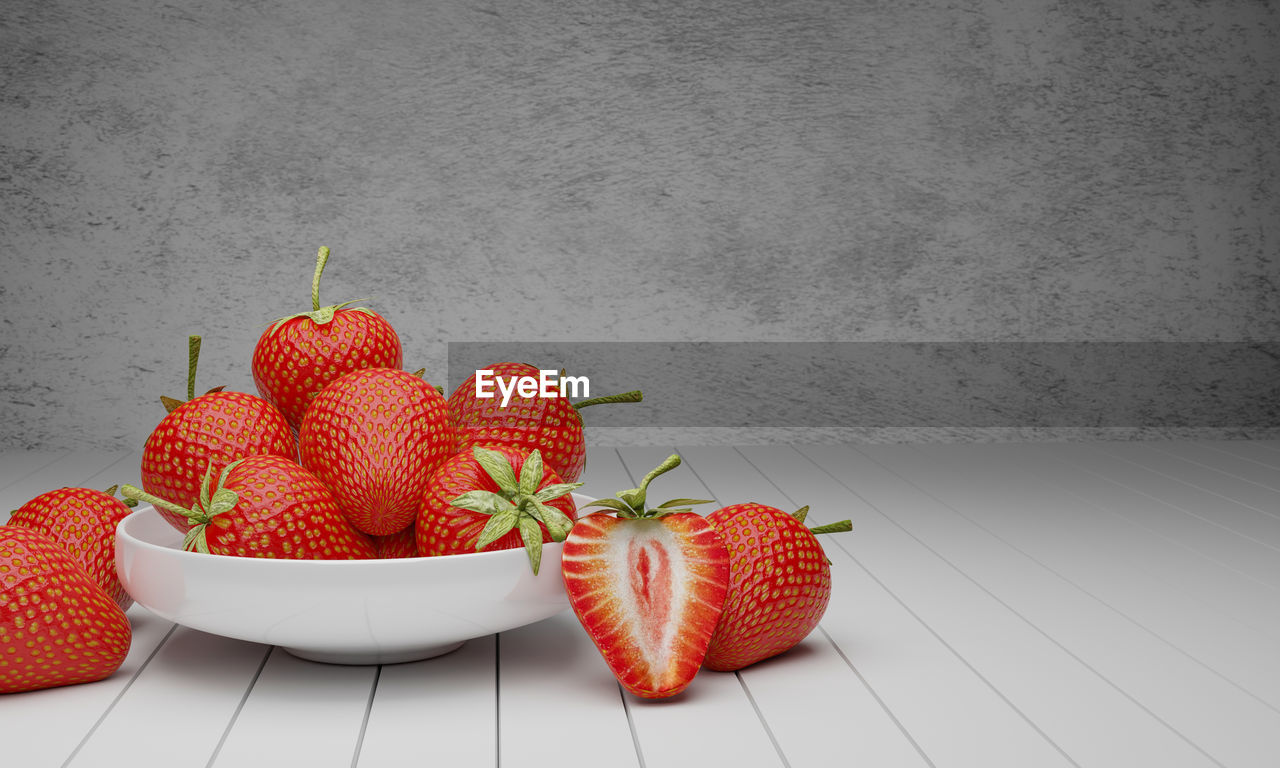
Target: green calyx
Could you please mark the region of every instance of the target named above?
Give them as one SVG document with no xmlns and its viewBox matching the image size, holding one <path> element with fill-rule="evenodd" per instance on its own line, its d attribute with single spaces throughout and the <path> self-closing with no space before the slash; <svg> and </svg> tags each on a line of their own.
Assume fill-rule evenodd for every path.
<svg viewBox="0 0 1280 768">
<path fill-rule="evenodd" d="M 498 487 L 499 491 L 475 490 L 469 491 L 449 501 L 452 506 L 486 515 L 490 518 L 477 539 L 476 551 L 482 550 L 514 529 L 518 529 L 528 554 L 533 572 L 538 574 L 542 549 L 542 525 L 555 542 L 565 541 L 574 521 L 564 512 L 546 503 L 561 497 L 580 487 L 583 483 L 557 483 L 538 489 L 544 475 L 544 462 L 540 451 L 535 449 L 525 459 L 518 479 L 509 460 L 502 452 L 477 446 L 471 450 L 480 465 Z"/>
<path fill-rule="evenodd" d="M 689 499 L 683 498 L 669 500 L 653 508 L 646 508 L 646 495 L 649 484 L 657 477 L 680 465 L 681 459 L 678 454 L 672 454 L 657 467 L 642 478 L 640 485 L 636 488 L 620 491 L 615 494 L 616 499 L 598 499 L 585 506 L 599 506 L 614 510 L 620 518 L 636 519 L 643 518 L 658 518 L 668 514 L 690 512 L 691 505 L 713 503 L 712 500 Z"/>
<path fill-rule="evenodd" d="M 200 335 L 190 335 L 188 339 L 187 401 L 185 401 L 165 396 L 160 397 L 162 403 L 166 409 L 166 412 L 171 413 L 185 402 L 195 399 L 195 380 L 202 341 Z M 208 390 L 205 395 L 224 390 L 225 386 L 218 386 Z"/>
<path fill-rule="evenodd" d="M 322 325 L 332 321 L 337 311 L 357 302 L 368 300 L 364 299 L 352 300 L 329 306 L 321 307 L 319 299 L 319 286 L 321 277 L 330 255 L 329 248 L 321 246 L 318 252 L 316 268 L 313 276 L 311 296 L 312 302 L 312 310 L 283 317 L 275 321 L 271 329 L 273 333 L 287 322 L 296 318 L 305 317 L 311 319 L 314 323 Z M 372 316 L 376 316 L 372 310 L 364 307 L 351 307 L 352 311 L 358 311 Z"/>
<path fill-rule="evenodd" d="M 189 510 L 127 484 L 122 486 L 120 490 L 124 498 L 148 503 L 188 519 L 192 525 L 184 537 L 183 549 L 209 554 L 206 529 L 214 517 L 232 510 L 238 502 L 238 495 L 233 491 L 224 487 L 229 471 L 242 460 L 238 460 L 227 465 L 219 475 L 216 486 L 211 493 L 212 461 L 207 469 L 201 485 L 199 500 Z"/>
</svg>

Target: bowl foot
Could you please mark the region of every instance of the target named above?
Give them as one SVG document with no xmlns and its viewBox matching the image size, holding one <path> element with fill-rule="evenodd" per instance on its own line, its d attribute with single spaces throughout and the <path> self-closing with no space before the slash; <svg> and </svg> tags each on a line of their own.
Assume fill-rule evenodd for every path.
<svg viewBox="0 0 1280 768">
<path fill-rule="evenodd" d="M 395 664 L 427 659 L 449 653 L 461 647 L 465 640 L 441 645 L 403 650 L 347 652 L 284 647 L 285 651 L 296 657 L 311 661 L 332 664 L 353 665 Z"/>
</svg>

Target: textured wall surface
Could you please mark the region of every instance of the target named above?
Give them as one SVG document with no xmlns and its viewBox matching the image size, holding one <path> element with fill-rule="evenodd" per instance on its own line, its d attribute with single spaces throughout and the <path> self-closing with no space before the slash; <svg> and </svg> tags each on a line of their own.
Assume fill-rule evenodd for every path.
<svg viewBox="0 0 1280 768">
<path fill-rule="evenodd" d="M 799 1 L 445 0 L 176 0 L 0 0 L 0 445 L 138 447 L 163 413 L 157 396 L 184 392 L 186 335 L 206 337 L 198 389 L 220 384 L 253 392 L 247 361 L 257 336 L 272 318 L 307 309 L 316 247 L 333 248 L 321 299 L 369 298 L 403 336 L 407 365 L 443 382 L 447 342 L 470 340 L 983 340 L 1280 340 L 1280 7 L 1271 2 Z M 675 431 L 657 439 L 718 439 Z"/>
</svg>

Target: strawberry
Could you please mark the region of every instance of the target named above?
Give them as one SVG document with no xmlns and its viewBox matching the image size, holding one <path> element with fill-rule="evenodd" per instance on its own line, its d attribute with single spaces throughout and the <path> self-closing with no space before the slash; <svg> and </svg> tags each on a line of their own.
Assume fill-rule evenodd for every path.
<svg viewBox="0 0 1280 768">
<path fill-rule="evenodd" d="M 500 397 L 482 398 L 477 396 L 475 374 L 454 390 L 449 399 L 450 414 L 458 431 L 461 450 L 476 444 L 505 443 L 529 450 L 540 449 L 544 459 L 565 482 L 577 482 L 585 469 L 586 453 L 581 408 L 604 403 L 641 402 L 642 394 L 638 391 L 570 403 L 567 397 L 557 395 L 550 397 L 512 395 L 504 408 Z M 531 365 L 507 362 L 489 366 L 496 380 L 509 382 L 520 377 L 539 378 L 539 369 Z"/>
<path fill-rule="evenodd" d="M 65 548 L 43 533 L 19 525 L 0 525 L 0 695 L 100 680 L 112 675 L 125 660 L 132 640 L 131 627 L 124 612 Z"/>
<path fill-rule="evenodd" d="M 729 581 L 729 555 L 724 542 L 707 520 L 684 506 L 709 502 L 678 498 L 648 510 L 645 506 L 646 489 L 651 480 L 681 463 L 678 455 L 671 456 L 643 479 L 639 487 L 616 494 L 618 498 L 591 502 L 615 510 L 617 515 L 598 512 L 579 519 L 565 541 L 562 556 L 562 573 L 571 607 L 621 685 L 637 697 L 666 698 L 685 690 L 698 672 L 725 602 Z"/>
<path fill-rule="evenodd" d="M 194 396 L 194 381 L 200 346 L 200 336 L 190 336 L 189 342 L 188 401 L 162 398 L 170 412 L 149 435 L 143 451 L 141 467 L 142 487 L 149 493 L 164 498 L 181 507 L 189 508 L 199 500 L 202 478 L 212 462 L 215 475 L 231 462 L 252 455 L 269 454 L 295 460 L 297 453 L 293 435 L 283 415 L 267 401 L 248 393 L 226 392 L 218 388 L 198 397 Z M 160 515 L 181 532 L 188 529 L 188 520 L 160 509 Z"/>
<path fill-rule="evenodd" d="M 418 551 L 423 555 L 446 555 L 526 546 L 534 574 L 539 572 L 542 543 L 564 540 L 577 514 L 576 505 L 568 494 L 582 483 L 563 483 L 554 471 L 545 465 L 538 449 L 528 452 L 513 446 L 496 445 L 488 447 L 476 446 L 455 455 L 434 472 L 421 499 L 415 526 Z"/>
<path fill-rule="evenodd" d="M 419 556 L 417 548 L 415 527 L 411 525 L 398 533 L 385 536 L 374 536 L 370 537 L 373 544 L 376 558 L 387 559 L 413 558 Z"/>
<path fill-rule="evenodd" d="M 728 545 L 730 558 L 730 585 L 724 611 L 711 639 L 704 664 L 714 671 L 733 671 L 781 653 L 797 645 L 815 628 L 827 609 L 831 591 L 830 565 L 815 534 L 852 530 L 850 520 L 810 529 L 803 524 L 807 506 L 792 515 L 776 508 L 756 503 L 741 503 L 718 509 L 706 517 Z"/>
<path fill-rule="evenodd" d="M 414 374 L 388 368 L 368 368 L 354 371 L 332 382 L 313 400 L 304 417 L 299 433 L 300 462 L 331 489 L 345 515 L 361 532 L 379 536 L 394 534 L 413 524 L 420 497 L 432 473 L 455 452 L 456 437 L 447 412 L 447 401 L 437 390 Z"/>
<path fill-rule="evenodd" d="M 130 514 L 131 508 L 114 496 L 115 486 L 104 492 L 88 488 L 72 487 L 53 490 L 35 497 L 11 514 L 7 524 L 20 526 L 41 532 L 62 546 L 82 565 L 92 578 L 124 611 L 134 603 L 121 584 L 115 566 L 115 534 L 118 523 Z"/>
<path fill-rule="evenodd" d="M 330 252 L 328 248 L 320 247 L 312 284 L 312 310 L 278 319 L 260 335 L 252 356 L 252 375 L 259 394 L 280 409 L 291 427 L 297 431 L 310 401 L 330 382 L 351 371 L 371 367 L 400 368 L 402 364 L 402 346 L 399 336 L 382 316 L 365 307 L 349 307 L 353 300 L 321 308 L 319 298 L 319 282 Z"/>
<path fill-rule="evenodd" d="M 125 484 L 121 490 L 123 495 L 189 519 L 191 524 L 183 543 L 184 549 L 208 554 L 289 559 L 366 559 L 374 557 L 374 546 L 368 537 L 353 528 L 339 510 L 333 495 L 319 480 L 296 463 L 281 457 L 264 455 L 243 458 L 224 466 L 214 486 L 212 464 L 204 477 L 199 500 L 188 509 Z"/>
</svg>

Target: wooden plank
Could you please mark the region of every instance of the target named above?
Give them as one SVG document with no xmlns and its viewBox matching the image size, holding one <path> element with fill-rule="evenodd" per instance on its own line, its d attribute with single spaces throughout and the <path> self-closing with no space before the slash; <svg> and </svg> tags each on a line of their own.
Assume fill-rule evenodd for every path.
<svg viewBox="0 0 1280 768">
<path fill-rule="evenodd" d="M 1218 450 L 1206 443 L 1195 441 L 1168 441 L 1148 444 L 1150 449 L 1198 466 L 1215 473 L 1219 479 L 1205 479 L 1205 475 L 1197 473 L 1197 484 L 1235 499 L 1256 506 L 1253 501 L 1265 497 L 1256 495 L 1262 492 L 1280 493 L 1280 468 L 1259 463 L 1237 455 Z M 1280 506 L 1272 502 L 1269 508 L 1272 512 L 1280 512 Z M 1253 486 L 1261 487 L 1261 492 Z"/>
<path fill-rule="evenodd" d="M 853 511 L 856 536 L 838 540 L 859 558 L 955 656 L 954 665 L 970 670 L 982 685 L 947 706 L 961 731 L 999 744 L 1007 733 L 1019 734 L 1062 763 L 1125 766 L 1150 758 L 1152 764 L 1202 766 L 1213 763 L 1116 690 L 1019 612 L 1020 603 L 1039 600 L 1045 583 L 1055 586 L 1053 576 L 864 455 L 846 448 L 802 448 L 816 466 L 806 468 L 802 462 L 777 451 L 772 456 L 742 449 L 800 501 L 814 494 L 825 508 L 859 499 L 868 506 Z M 941 712 L 903 710 L 897 716 L 936 763 L 973 759 L 973 746 L 956 740 L 946 744 L 931 732 L 947 717 Z M 1041 764 L 1041 759 L 1020 757 L 1024 749 L 976 759 L 973 764 Z M 879 687 L 886 701 L 900 700 L 908 707 L 925 692 L 909 689 L 903 694 L 892 689 L 900 683 L 890 678 Z"/>
<path fill-rule="evenodd" d="M 40 462 L 38 467 L 20 476 L 0 490 L 0 525 L 9 519 L 10 512 L 40 494 L 63 487 L 81 486 L 85 481 L 133 454 L 128 451 L 105 452 L 83 451 L 74 451 L 61 454 L 52 460 Z"/>
<path fill-rule="evenodd" d="M 854 661 L 844 655 L 825 631 L 817 630 L 791 651 L 740 670 L 738 674 L 791 768 L 830 765 L 836 760 L 855 765 L 896 766 L 926 766 L 928 761 L 857 670 Z M 681 447 L 679 452 L 720 505 L 750 501 L 772 505 L 789 511 L 796 505 L 753 467 L 741 453 L 725 447 Z"/>
<path fill-rule="evenodd" d="M 1168 592 L 1197 602 L 1199 611 L 1225 614 L 1230 620 L 1263 632 L 1272 637 L 1280 636 L 1280 615 L 1256 608 L 1280 600 L 1280 587 L 1255 577 L 1248 569 L 1249 559 L 1242 566 L 1231 547 L 1246 541 L 1198 518 L 1178 513 L 1157 500 L 1092 473 L 1059 455 L 1061 448 L 1053 444 L 1024 444 L 1004 447 L 993 446 L 985 450 L 1000 452 L 1000 458 L 1069 495 L 1071 511 L 1064 521 L 1075 521 L 1082 527 L 1078 535 L 1096 537 L 1097 527 L 1104 526 L 1123 540 L 1098 540 L 1093 546 L 1119 548 L 1140 557 L 1147 577 L 1168 587 Z M 1103 562 L 1121 566 L 1125 560 L 1117 556 Z M 1134 584 L 1133 577 L 1116 584 Z"/>
<path fill-rule="evenodd" d="M 621 690 L 606 664 L 570 610 L 546 620 L 499 634 L 499 692 L 498 696 L 499 752 L 497 764 L 506 767 L 535 767 L 582 768 L 640 766 Z"/>
<path fill-rule="evenodd" d="M 356 764 L 360 768 L 397 768 L 423 765 L 425 761 L 458 768 L 481 766 L 488 768 L 497 764 L 496 677 L 495 635 L 468 640 L 460 649 L 442 656 L 417 662 L 382 666 Z"/>
<path fill-rule="evenodd" d="M 959 546 L 960 536 L 932 526 L 928 534 L 937 536 L 937 546 L 1068 652 L 1165 728 L 1150 734 L 1155 738 L 1176 735 L 1217 760 L 1232 765 L 1256 764 L 1280 726 L 1280 712 L 1260 698 L 1280 676 L 1268 643 L 1258 643 L 1253 657 L 1244 666 L 1255 673 L 1248 688 L 1224 675 L 1125 611 L 1131 608 L 1147 619 L 1157 610 L 1184 620 L 1178 640 L 1202 627 L 1221 624 L 1222 618 L 1199 613 L 1165 584 L 1147 577 L 1148 569 L 1125 537 L 1123 520 L 1110 528 L 1101 520 L 1082 527 L 1073 517 L 1078 506 L 1046 484 L 1030 481 L 1020 465 L 1006 460 L 1019 446 L 934 446 L 868 450 L 877 461 L 944 504 L 1019 555 L 1002 558 L 998 551 L 967 552 Z M 1107 692 L 1074 699 L 1089 702 L 1090 715 L 1111 718 L 1134 735 L 1126 743 L 1150 760 L 1153 753 L 1139 745 L 1141 729 L 1121 719 L 1124 711 L 1106 712 Z M 1200 636 L 1193 650 L 1212 653 L 1219 649 Z M 1065 692 L 1047 690 L 1047 694 L 1072 700 Z M 1236 639 L 1228 632 L 1214 636 L 1227 642 Z M 1235 627 L 1233 631 L 1254 634 L 1249 628 Z M 1036 567 L 1013 567 L 1034 562 Z M 1161 629 L 1175 624 L 1167 619 Z"/>
<path fill-rule="evenodd" d="M 211 764 L 236 768 L 275 768 L 283 763 L 318 768 L 325 766 L 348 768 L 355 761 L 378 670 L 377 666 L 340 666 L 302 660 L 277 647 L 272 649 L 266 663 L 235 718 Z"/>
<path fill-rule="evenodd" d="M 130 755 L 129 764 L 138 768 L 205 767 L 258 672 L 269 647 L 177 627 L 74 756 L 69 765 L 90 767 L 116 764 L 122 755 Z"/>
<path fill-rule="evenodd" d="M 1213 480 L 1192 464 L 1173 460 L 1138 443 L 1079 443 L 1062 447 L 1067 457 L 1094 472 L 1183 511 L 1234 532 L 1270 550 L 1280 564 L 1280 518 L 1269 511 L 1243 503 L 1201 487 L 1194 479 Z M 1277 497 L 1273 496 L 1263 502 L 1264 507 L 1275 502 Z"/>
<path fill-rule="evenodd" d="M 119 669 L 107 679 L 94 683 L 0 696 L 0 741 L 3 745 L 6 764 L 34 768 L 45 766 L 62 766 L 80 748 L 81 742 L 92 736 L 99 722 L 128 690 L 173 625 L 136 605 L 128 611 L 133 633 L 129 654 Z"/>
<path fill-rule="evenodd" d="M 5 489 L 25 476 L 70 453 L 70 451 L 27 451 L 16 449 L 7 449 L 0 453 L 0 501 L 5 511 L 22 503 L 9 504 L 9 496 L 3 493 Z"/>
<path fill-rule="evenodd" d="M 1067 486 L 1081 500 L 1127 518 L 1150 531 L 1152 535 L 1165 538 L 1272 589 L 1280 589 L 1280 559 L 1275 551 L 1203 517 L 1190 513 L 1096 470 L 1106 468 L 1107 462 L 1092 461 L 1065 443 L 1024 444 L 1025 453 L 1044 457 L 1035 465 Z"/>
<path fill-rule="evenodd" d="M 780 766 L 783 761 L 749 696 L 736 675 L 702 671 L 687 689 L 676 697 L 664 700 L 646 700 L 628 695 L 626 699 L 643 764 L 652 766 L 725 764 L 743 768 L 753 766 Z M 656 504 L 666 499 L 678 497 L 706 498 L 707 490 L 687 466 L 681 466 L 664 475 L 651 486 L 649 500 Z M 630 475 L 637 480 L 675 451 L 662 447 L 621 448 L 620 453 Z"/>
</svg>

